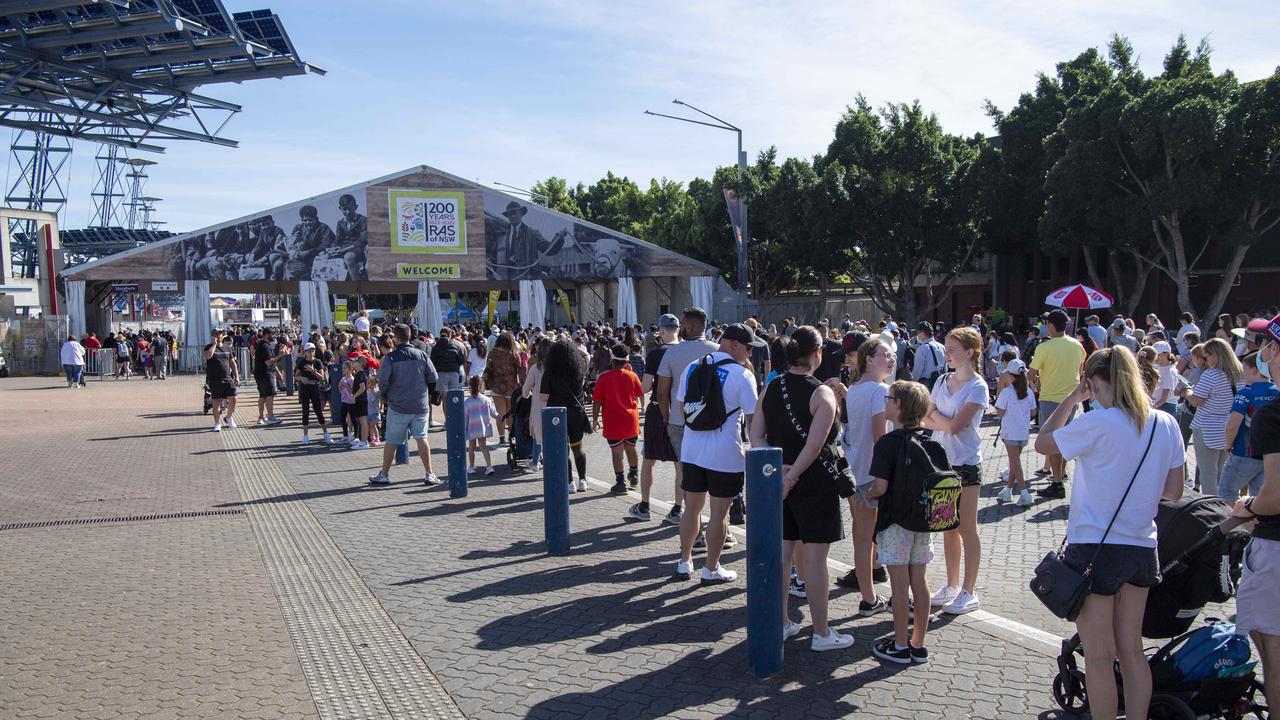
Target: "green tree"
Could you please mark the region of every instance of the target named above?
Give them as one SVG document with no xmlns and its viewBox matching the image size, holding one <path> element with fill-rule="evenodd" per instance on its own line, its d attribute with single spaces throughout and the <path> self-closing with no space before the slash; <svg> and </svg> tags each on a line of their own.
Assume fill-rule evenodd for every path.
<svg viewBox="0 0 1280 720">
<path fill-rule="evenodd" d="M 1275 121 L 1276 87 L 1280 71 L 1263 81 L 1241 85 L 1230 71 L 1215 76 L 1210 63 L 1210 46 L 1202 41 L 1193 53 L 1181 36 L 1165 58 L 1162 74 L 1145 79 L 1135 66 L 1131 44 L 1117 35 L 1109 45 L 1107 82 L 1097 95 L 1069 110 L 1047 146 L 1060 153 L 1045 179 L 1047 199 L 1041 228 L 1047 243 L 1096 245 L 1136 260 L 1145 268 L 1163 273 L 1175 284 L 1180 310 L 1197 314 L 1190 297 L 1190 276 L 1206 265 L 1224 266 L 1223 280 L 1205 310 L 1204 317 L 1214 317 L 1220 311 L 1250 248 L 1277 220 L 1276 152 L 1280 145 L 1280 126 Z M 1123 277 L 1123 270 L 1113 268 L 1113 276 Z M 1139 293 L 1129 293 L 1130 302 L 1136 302 Z M 1217 248 L 1217 256 L 1206 256 L 1211 248 Z"/>
<path fill-rule="evenodd" d="M 854 280 L 882 310 L 912 323 L 941 304 L 953 286 L 957 275 L 967 266 L 979 242 L 980 198 L 971 175 L 985 143 L 981 138 L 970 140 L 945 133 L 935 115 L 925 113 L 919 103 L 890 105 L 877 114 L 863 97 L 859 97 L 837 124 L 834 140 L 818 165 L 824 180 L 817 187 L 810 227 L 834 248 L 845 249 Z M 837 254 L 825 269 L 840 272 L 843 258 Z M 917 285 L 924 289 L 924 301 L 917 298 Z"/>
<path fill-rule="evenodd" d="M 548 208 L 577 217 L 583 217 L 583 212 L 576 199 L 584 193 L 585 189 L 581 183 L 577 184 L 576 188 L 570 188 L 566 180 L 555 176 L 551 176 L 545 180 L 537 182 L 531 187 L 531 191 L 546 198 Z"/>
</svg>

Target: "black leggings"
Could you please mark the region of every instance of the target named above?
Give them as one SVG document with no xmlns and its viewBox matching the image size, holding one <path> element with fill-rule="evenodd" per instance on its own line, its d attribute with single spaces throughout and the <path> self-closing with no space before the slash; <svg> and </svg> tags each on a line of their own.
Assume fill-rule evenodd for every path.
<svg viewBox="0 0 1280 720">
<path fill-rule="evenodd" d="M 309 428 L 310 418 L 310 411 L 313 409 L 322 427 L 326 425 L 323 402 L 318 384 L 299 384 L 299 398 L 302 409 L 302 424 L 304 429 Z"/>
<path fill-rule="evenodd" d="M 579 408 L 568 408 L 567 415 L 567 431 L 569 448 L 573 456 L 579 479 L 585 481 L 586 475 L 586 465 L 587 459 L 583 447 L 583 440 L 586 430 L 586 418 L 585 411 Z"/>
</svg>

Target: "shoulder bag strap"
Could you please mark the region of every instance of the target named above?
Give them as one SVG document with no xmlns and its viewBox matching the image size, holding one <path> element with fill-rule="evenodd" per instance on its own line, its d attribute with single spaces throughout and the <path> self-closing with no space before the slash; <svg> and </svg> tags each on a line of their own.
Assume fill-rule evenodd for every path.
<svg viewBox="0 0 1280 720">
<path fill-rule="evenodd" d="M 783 373 L 777 380 L 786 412 L 791 423 L 803 442 L 807 443 L 808 435 L 808 430 L 798 419 L 794 411 L 787 388 L 787 378 L 791 373 Z M 830 458 L 826 456 L 826 445 L 819 452 L 815 460 L 816 463 L 820 463 L 833 477 L 839 476 L 840 472 Z"/>
<path fill-rule="evenodd" d="M 1090 575 L 1093 566 L 1113 525 L 1116 520 L 1149 452 L 1154 439 L 1158 420 L 1152 417 L 1152 429 L 1145 450 L 1123 495 L 1101 539 L 1095 552 L 1083 574 L 1086 577 Z"/>
</svg>

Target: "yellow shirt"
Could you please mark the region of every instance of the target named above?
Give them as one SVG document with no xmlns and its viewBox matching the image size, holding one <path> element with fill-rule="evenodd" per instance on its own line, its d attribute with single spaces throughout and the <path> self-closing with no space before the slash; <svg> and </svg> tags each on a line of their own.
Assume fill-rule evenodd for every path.
<svg viewBox="0 0 1280 720">
<path fill-rule="evenodd" d="M 1048 339 L 1036 347 L 1030 367 L 1039 373 L 1040 392 L 1038 400 L 1061 403 L 1079 384 L 1081 367 L 1086 357 L 1085 349 L 1075 338 L 1065 336 Z"/>
</svg>

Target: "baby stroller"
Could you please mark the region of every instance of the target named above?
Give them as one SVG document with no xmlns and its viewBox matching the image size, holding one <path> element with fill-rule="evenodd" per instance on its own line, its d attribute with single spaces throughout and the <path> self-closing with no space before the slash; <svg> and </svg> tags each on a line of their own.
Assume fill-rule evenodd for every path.
<svg viewBox="0 0 1280 720">
<path fill-rule="evenodd" d="M 1226 602 L 1234 593 L 1248 534 L 1236 529 L 1242 521 L 1230 517 L 1231 505 L 1217 497 L 1188 492 L 1179 501 L 1162 501 L 1157 514 L 1158 552 L 1163 580 L 1149 591 L 1142 631 L 1143 637 L 1154 639 L 1173 638 L 1150 657 L 1154 687 L 1148 717 L 1173 720 L 1263 718 L 1269 717 L 1262 699 L 1262 688 L 1246 658 L 1233 666 L 1235 674 L 1188 680 L 1178 669 L 1179 653 L 1193 636 L 1202 637 L 1214 622 L 1187 632 L 1208 602 Z M 1065 712 L 1083 715 L 1089 709 L 1084 674 L 1077 661 L 1084 654 L 1078 634 L 1063 642 L 1052 689 L 1055 700 Z M 1117 684 L 1123 681 L 1117 668 Z"/>
<path fill-rule="evenodd" d="M 210 388 L 207 382 L 203 384 L 203 414 L 207 415 L 211 412 L 213 405 Z"/>
<path fill-rule="evenodd" d="M 507 449 L 508 467 L 513 471 L 522 466 L 521 462 L 531 459 L 533 452 L 533 438 L 531 434 L 530 425 L 532 398 L 523 397 L 521 390 L 517 389 L 510 398 L 510 410 L 507 415 L 513 418 L 511 433 L 511 443 Z"/>
</svg>

